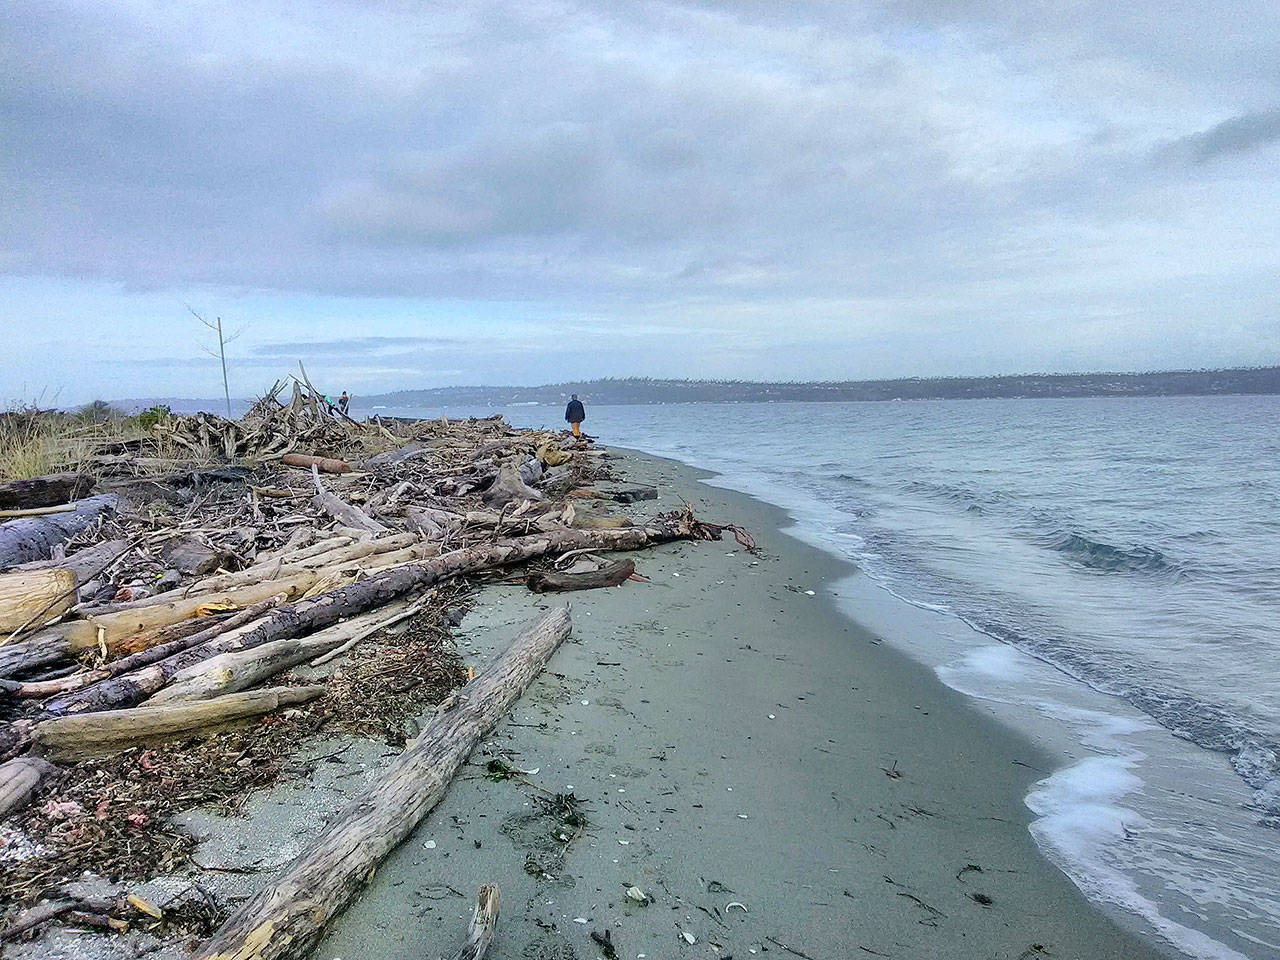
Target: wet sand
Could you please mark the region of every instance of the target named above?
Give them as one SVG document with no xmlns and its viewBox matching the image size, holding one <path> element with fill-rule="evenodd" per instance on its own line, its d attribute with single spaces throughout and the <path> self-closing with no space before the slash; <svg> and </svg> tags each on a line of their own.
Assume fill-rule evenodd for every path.
<svg viewBox="0 0 1280 960">
<path fill-rule="evenodd" d="M 480 668 L 540 608 L 570 602 L 575 635 L 476 754 L 426 821 L 380 868 L 363 896 L 333 925 L 316 958 L 431 958 L 450 955 L 463 934 L 477 886 L 497 882 L 503 903 L 492 960 L 562 960 L 605 956 L 590 934 L 609 932 L 618 957 L 931 958 L 1152 958 L 1163 955 L 1098 912 L 1033 846 L 1023 799 L 1030 784 L 1050 772 L 1045 757 L 1020 737 L 972 709 L 928 672 L 838 613 L 830 590 L 851 568 L 781 533 L 786 514 L 751 498 L 698 483 L 699 472 L 669 461 L 615 450 L 627 480 L 658 483 L 663 498 L 631 508 L 634 513 L 671 509 L 687 498 L 703 518 L 741 524 L 756 534 L 763 555 L 755 559 L 733 544 L 677 544 L 635 555 L 638 570 L 653 581 L 563 596 L 537 597 L 521 587 L 489 587 L 461 627 L 469 662 Z M 343 791 L 355 789 L 386 760 L 361 750 L 325 764 L 324 779 Z M 564 848 L 575 830 L 544 810 L 537 798 L 572 792 L 584 802 L 588 826 Z M 287 807 L 320 813 L 332 788 L 317 782 L 294 785 Z M 485 776 L 492 758 L 535 774 L 496 782 Z M 284 849 L 303 839 L 266 831 L 252 847 Z M 642 906 L 625 895 L 633 885 L 653 900 Z"/>
</svg>

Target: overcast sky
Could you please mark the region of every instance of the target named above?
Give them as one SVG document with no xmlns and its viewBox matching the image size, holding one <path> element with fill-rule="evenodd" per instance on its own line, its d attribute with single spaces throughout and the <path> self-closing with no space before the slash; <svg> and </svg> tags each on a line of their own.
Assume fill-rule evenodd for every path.
<svg viewBox="0 0 1280 960">
<path fill-rule="evenodd" d="M 230 349 L 233 394 L 250 395 L 303 361 L 330 393 L 467 383 L 535 383 L 620 375 L 810 379 L 1090 369 L 1149 369 L 1280 362 L 1280 10 L 1275 0 L 957 0 L 451 3 L 16 0 L 0 14 L 0 401 L 218 395 L 222 386 L 207 336 L 186 306 L 243 331 Z"/>
</svg>

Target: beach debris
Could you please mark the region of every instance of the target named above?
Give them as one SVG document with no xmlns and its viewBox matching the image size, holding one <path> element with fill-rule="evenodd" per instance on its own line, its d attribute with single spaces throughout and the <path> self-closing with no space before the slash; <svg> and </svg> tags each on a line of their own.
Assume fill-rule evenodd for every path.
<svg viewBox="0 0 1280 960">
<path fill-rule="evenodd" d="M 984 906 L 990 906 L 994 904 L 994 900 L 986 894 L 981 892 L 972 892 L 967 895 L 977 903 Z"/>
<path fill-rule="evenodd" d="M 891 767 L 883 767 L 881 768 L 885 775 L 891 779 L 900 779 L 904 776 L 903 772 L 898 770 L 898 762 L 895 758 Z"/>
<path fill-rule="evenodd" d="M 601 949 L 602 955 L 607 960 L 617 960 L 618 957 L 617 948 L 612 939 L 610 931 L 606 928 L 603 932 L 592 931 L 590 934 L 591 938 Z"/>
<path fill-rule="evenodd" d="M 748 913 L 747 907 L 741 901 L 732 901 L 726 904 L 725 909 L 726 915 L 731 909 L 736 908 L 741 909 L 743 913 Z"/>
<path fill-rule="evenodd" d="M 424 842 L 423 847 L 425 849 L 431 850 L 436 849 L 437 845 L 436 840 L 428 840 Z"/>
<path fill-rule="evenodd" d="M 637 886 L 631 884 L 626 891 L 626 896 L 631 900 L 642 905 L 646 905 L 651 902 L 651 898 L 647 895 Z"/>
<path fill-rule="evenodd" d="M 476 903 L 463 943 L 453 955 L 452 960 L 481 960 L 486 954 L 495 934 L 500 907 L 499 888 L 493 884 L 484 884 L 478 890 Z"/>
<path fill-rule="evenodd" d="M 694 945 L 697 941 L 696 936 L 689 932 L 681 930 L 679 933 L 680 938 L 684 940 L 687 944 Z"/>
<path fill-rule="evenodd" d="M 562 592 L 618 586 L 635 576 L 635 562 L 629 558 L 612 563 L 591 571 L 561 573 L 550 571 L 537 571 L 526 577 L 526 585 L 531 591 L 539 593 Z"/>
</svg>

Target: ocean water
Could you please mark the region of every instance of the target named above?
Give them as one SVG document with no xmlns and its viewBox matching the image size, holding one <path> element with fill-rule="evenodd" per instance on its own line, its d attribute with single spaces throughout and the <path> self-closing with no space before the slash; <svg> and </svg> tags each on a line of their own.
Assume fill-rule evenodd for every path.
<svg viewBox="0 0 1280 960">
<path fill-rule="evenodd" d="M 746 491 L 790 510 L 800 536 L 855 563 L 859 574 L 830 588 L 848 612 L 936 669 L 941 679 L 1040 742 L 1057 760 L 1027 796 L 1036 840 L 1090 897 L 1125 921 L 1195 958 L 1280 958 L 1280 396 L 801 404 L 721 404 L 590 407 L 587 428 L 605 442 L 647 450 L 717 472 L 716 484 Z M 503 411 L 520 426 L 560 425 L 560 409 L 521 407 Z"/>
</svg>

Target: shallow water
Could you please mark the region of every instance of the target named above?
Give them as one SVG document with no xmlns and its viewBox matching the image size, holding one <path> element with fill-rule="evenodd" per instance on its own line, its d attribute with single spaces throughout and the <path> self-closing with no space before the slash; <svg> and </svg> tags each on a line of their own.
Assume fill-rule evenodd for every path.
<svg viewBox="0 0 1280 960">
<path fill-rule="evenodd" d="M 644 449 L 719 472 L 721 482 L 792 509 L 802 535 L 852 560 L 876 588 L 914 606 L 916 619 L 885 614 L 886 635 L 936 666 L 944 682 L 1001 706 L 1003 716 L 1060 749 L 1064 764 L 1029 795 L 1037 839 L 1089 895 L 1139 917 L 1142 924 L 1193 957 L 1280 956 L 1280 830 L 1280 602 L 1280 397 L 1217 397 L 815 404 L 737 404 L 589 407 L 588 428 L 607 442 Z M 559 409 L 520 407 L 505 412 L 519 425 L 559 425 Z M 881 602 L 855 584 L 849 611 L 860 618 Z"/>
</svg>

